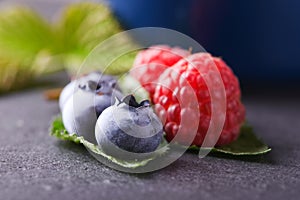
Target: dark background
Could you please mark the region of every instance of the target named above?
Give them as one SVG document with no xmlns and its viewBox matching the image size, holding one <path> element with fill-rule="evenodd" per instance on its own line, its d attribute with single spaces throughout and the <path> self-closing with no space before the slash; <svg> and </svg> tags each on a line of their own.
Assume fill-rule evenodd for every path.
<svg viewBox="0 0 300 200">
<path fill-rule="evenodd" d="M 142 1 L 138 0 L 110 0 L 111 6 L 118 17 L 126 28 L 134 28 L 148 26 L 156 26 L 170 28 L 185 33 L 199 42 L 206 50 L 214 55 L 223 57 L 234 70 L 245 86 L 252 86 L 260 87 L 263 85 L 273 86 L 292 85 L 300 83 L 300 68 L 298 60 L 300 49 L 300 2 L 297 0 L 266 0 L 262 1 L 258 0 L 249 1 L 229 0 L 225 1 L 213 0 L 208 1 L 202 0 L 146 0 Z"/>
</svg>

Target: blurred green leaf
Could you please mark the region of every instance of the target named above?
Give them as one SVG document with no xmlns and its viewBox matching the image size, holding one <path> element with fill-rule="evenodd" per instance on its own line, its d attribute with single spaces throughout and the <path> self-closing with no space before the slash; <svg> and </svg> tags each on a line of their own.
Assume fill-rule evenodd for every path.
<svg viewBox="0 0 300 200">
<path fill-rule="evenodd" d="M 0 17 L 0 92 L 22 87 L 30 80 L 41 73 L 43 70 L 34 64 L 38 58 L 41 54 L 48 62 L 50 57 L 55 48 L 55 37 L 50 25 L 35 12 L 28 8 L 24 7 L 12 7 L 12 8 L 1 10 Z"/>
<path fill-rule="evenodd" d="M 41 18 L 38 14 L 31 10 L 25 7 L 16 7 L 14 8 L 8 9 L 1 12 L 0 17 L 0 51 L 1 55 L 10 58 L 24 60 L 31 62 L 39 52 L 43 49 L 53 50 L 55 42 L 54 41 L 54 34 L 51 29 L 48 23 Z"/>
<path fill-rule="evenodd" d="M 63 12 L 62 16 L 55 28 L 56 28 L 59 38 L 61 42 L 60 50 L 64 55 L 64 63 L 69 70 L 76 70 L 81 65 L 83 61 L 90 52 L 94 48 L 99 44 L 111 36 L 122 31 L 122 30 L 118 22 L 115 18 L 111 13 L 108 7 L 102 4 L 82 2 L 80 3 L 72 4 L 66 8 Z"/>
<path fill-rule="evenodd" d="M 23 87 L 39 75 L 53 72 L 67 68 L 71 75 L 76 74 L 82 63 L 93 49 L 102 42 L 122 30 L 118 22 L 111 13 L 108 7 L 104 5 L 90 2 L 74 3 L 66 7 L 58 21 L 52 24 L 45 20 L 38 14 L 32 10 L 26 7 L 11 7 L 0 12 L 0 92 L 6 91 Z M 125 54 L 120 57 L 118 53 L 121 47 L 134 43 L 129 37 L 125 36 L 115 43 L 113 47 L 106 48 L 93 57 L 96 65 L 90 65 L 88 70 L 102 70 L 106 73 L 117 74 L 123 73 L 129 70 L 135 57 L 136 53 L 132 52 Z M 108 68 L 103 63 L 108 59 L 115 58 Z"/>
</svg>

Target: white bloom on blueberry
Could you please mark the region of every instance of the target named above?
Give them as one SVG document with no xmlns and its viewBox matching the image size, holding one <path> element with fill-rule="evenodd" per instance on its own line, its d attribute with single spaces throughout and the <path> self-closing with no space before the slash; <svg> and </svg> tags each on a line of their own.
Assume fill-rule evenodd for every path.
<svg viewBox="0 0 300 200">
<path fill-rule="evenodd" d="M 95 129 L 95 134 L 98 145 L 103 151 L 110 155 L 117 157 L 126 158 L 130 157 L 130 153 L 150 153 L 156 150 L 161 142 L 163 131 L 162 123 L 153 111 L 148 100 L 143 101 L 139 105 L 131 94 L 120 101 L 116 101 L 116 103 L 105 110 L 103 112 L 98 119 Z"/>
<path fill-rule="evenodd" d="M 115 100 L 115 96 L 119 98 L 123 96 L 121 92 L 115 89 L 116 87 L 116 80 L 111 76 L 106 75 L 102 75 L 97 81 L 88 75 L 88 76 L 83 79 L 79 79 L 77 86 L 74 91 L 63 106 L 62 111 L 62 117 L 64 125 L 66 129 L 69 133 L 75 133 L 78 135 L 82 136 L 87 140 L 93 143 L 96 143 L 94 129 L 98 117 L 102 112 L 102 111 L 113 104 Z M 92 79 L 90 81 L 88 77 Z"/>
<path fill-rule="evenodd" d="M 59 107 L 61 111 L 62 111 L 65 104 L 69 98 L 70 97 L 78 90 L 80 84 L 84 84 L 88 81 L 91 81 L 98 82 L 98 81 L 102 76 L 104 77 L 108 76 L 107 77 L 114 79 L 113 78 L 112 76 L 103 75 L 102 73 L 98 72 L 93 72 L 91 73 L 86 75 L 78 78 L 78 79 L 72 81 L 65 86 L 62 91 L 59 98 Z"/>
</svg>

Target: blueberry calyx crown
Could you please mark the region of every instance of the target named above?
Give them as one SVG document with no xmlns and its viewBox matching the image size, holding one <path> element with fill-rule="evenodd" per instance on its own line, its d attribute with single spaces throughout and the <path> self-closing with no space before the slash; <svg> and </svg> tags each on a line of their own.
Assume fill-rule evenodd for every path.
<svg viewBox="0 0 300 200">
<path fill-rule="evenodd" d="M 144 100 L 140 103 L 137 102 L 135 97 L 131 94 L 129 95 L 128 95 L 122 99 L 119 103 L 120 105 L 120 103 L 124 103 L 128 105 L 129 106 L 136 108 L 143 107 L 150 107 L 150 101 L 148 100 Z"/>
<path fill-rule="evenodd" d="M 86 80 L 79 82 L 78 87 L 79 88 L 86 91 L 89 91 L 97 93 L 105 94 L 109 94 L 110 93 L 115 89 L 119 90 L 118 85 L 117 87 L 117 82 L 114 78 L 113 76 L 107 75 L 103 75 L 100 73 L 95 73 L 90 75 L 94 75 L 94 77 L 90 77 L 90 79 L 91 80 Z M 84 76 L 88 79 L 89 78 L 88 76 Z M 100 77 L 97 77 L 98 76 Z"/>
</svg>

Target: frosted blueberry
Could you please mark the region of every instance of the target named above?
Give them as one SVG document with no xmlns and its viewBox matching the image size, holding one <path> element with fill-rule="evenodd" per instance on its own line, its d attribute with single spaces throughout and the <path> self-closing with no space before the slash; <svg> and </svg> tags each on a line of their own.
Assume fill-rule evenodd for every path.
<svg viewBox="0 0 300 200">
<path fill-rule="evenodd" d="M 62 91 L 60 95 L 59 102 L 59 106 L 61 111 L 62 111 L 65 104 L 69 98 L 70 97 L 76 92 L 79 87 L 77 87 L 81 84 L 84 84 L 85 82 L 90 81 L 98 82 L 98 81 L 102 76 L 106 79 L 110 78 L 113 79 L 114 79 L 112 76 L 104 75 L 100 72 L 92 72 L 92 73 L 85 75 L 77 79 L 72 81 L 65 86 Z"/>
<path fill-rule="evenodd" d="M 95 135 L 94 131 L 95 125 L 98 117 L 102 112 L 105 109 L 113 104 L 115 100 L 115 97 L 121 98 L 123 96 L 120 91 L 116 89 L 116 80 L 112 76 L 104 75 L 100 76 L 96 82 L 94 78 L 88 79 L 89 75 L 83 79 L 79 80 L 73 94 L 68 98 L 62 109 L 62 117 L 64 125 L 66 129 L 69 133 L 75 133 L 83 137 L 87 140 L 93 143 L 96 143 Z"/>
<path fill-rule="evenodd" d="M 162 123 L 153 111 L 148 100 L 142 101 L 141 103 L 137 103 L 134 96 L 130 95 L 125 97 L 122 101 L 116 100 L 116 103 L 105 110 L 103 112 L 98 119 L 95 129 L 95 134 L 98 145 L 103 151 L 110 155 L 124 159 L 132 157 L 132 153 L 149 153 L 156 150 L 161 142 L 163 131 Z"/>
</svg>

